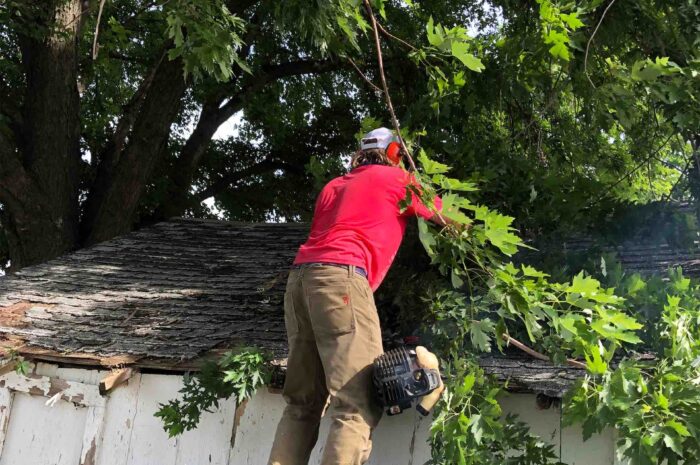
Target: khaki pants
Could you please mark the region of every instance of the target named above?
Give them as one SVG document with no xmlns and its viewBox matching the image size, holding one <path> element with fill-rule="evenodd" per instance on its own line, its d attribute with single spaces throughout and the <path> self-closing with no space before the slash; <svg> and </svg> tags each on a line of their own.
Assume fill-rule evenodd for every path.
<svg viewBox="0 0 700 465">
<path fill-rule="evenodd" d="M 289 344 L 289 357 L 283 394 L 287 404 L 277 429 L 268 465 L 306 465 L 318 437 L 319 423 L 330 395 L 331 405 L 334 409 L 329 433 L 323 453 L 321 465 L 360 465 L 368 460 L 371 448 L 370 433 L 381 417 L 382 410 L 374 401 L 371 377 L 373 360 L 383 352 L 380 327 L 371 289 L 366 279 L 351 269 L 329 266 L 321 266 L 291 270 L 284 298 L 285 318 Z"/>
</svg>

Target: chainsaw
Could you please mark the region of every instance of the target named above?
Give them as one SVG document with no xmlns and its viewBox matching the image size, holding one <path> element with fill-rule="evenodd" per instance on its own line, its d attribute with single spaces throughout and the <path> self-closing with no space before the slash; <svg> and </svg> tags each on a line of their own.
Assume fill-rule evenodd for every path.
<svg viewBox="0 0 700 465">
<path fill-rule="evenodd" d="M 415 407 L 425 417 L 437 402 L 444 389 L 444 386 L 440 377 L 438 360 L 435 355 L 422 346 L 411 347 L 401 346 L 381 355 L 373 363 L 373 383 L 379 403 L 385 408 L 388 415 L 396 415 L 411 407 L 414 401 L 421 397 L 423 398 Z"/>
</svg>

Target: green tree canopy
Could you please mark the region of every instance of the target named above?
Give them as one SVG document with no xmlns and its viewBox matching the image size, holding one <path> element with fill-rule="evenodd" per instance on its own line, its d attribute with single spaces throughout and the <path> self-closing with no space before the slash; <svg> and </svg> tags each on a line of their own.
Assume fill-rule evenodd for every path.
<svg viewBox="0 0 700 465">
<path fill-rule="evenodd" d="M 226 218 L 247 220 L 308 218 L 319 181 L 342 171 L 342 156 L 352 153 L 361 121 L 369 117 L 389 125 L 386 107 L 373 86 L 379 83 L 366 14 L 357 0 L 313 2 L 138 0 L 24 2 L 9 0 L 0 5 L 0 225 L 0 255 L 16 269 L 125 232 L 138 225 L 177 215 L 213 215 L 202 201 L 209 198 Z M 512 215 L 527 236 L 562 228 L 588 226 L 619 203 L 687 198 L 700 192 L 693 152 L 698 147 L 698 8 L 695 1 L 475 1 L 375 1 L 374 5 L 384 29 L 385 69 L 399 118 L 428 153 L 454 167 L 455 175 L 479 182 L 479 199 Z M 236 132 L 225 140 L 211 140 L 219 128 L 235 116 L 239 122 Z"/>
</svg>

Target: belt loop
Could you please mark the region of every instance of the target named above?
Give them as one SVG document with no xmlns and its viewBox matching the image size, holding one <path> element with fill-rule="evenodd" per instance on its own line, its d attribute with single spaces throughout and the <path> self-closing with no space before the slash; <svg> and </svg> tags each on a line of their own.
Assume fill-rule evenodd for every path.
<svg viewBox="0 0 700 465">
<path fill-rule="evenodd" d="M 349 272 L 348 276 L 352 278 L 354 276 L 355 272 L 355 265 L 349 265 L 348 268 L 348 272 Z"/>
</svg>

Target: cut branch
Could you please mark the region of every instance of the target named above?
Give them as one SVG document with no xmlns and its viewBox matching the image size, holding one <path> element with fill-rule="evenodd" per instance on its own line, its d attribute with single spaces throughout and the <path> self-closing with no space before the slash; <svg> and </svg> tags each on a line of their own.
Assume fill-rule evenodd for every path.
<svg viewBox="0 0 700 465">
<path fill-rule="evenodd" d="M 95 60 L 97 58 L 99 46 L 98 41 L 99 34 L 100 24 L 105 2 L 107 0 L 100 0 L 98 12 L 94 34 L 92 48 L 92 60 Z"/>
<path fill-rule="evenodd" d="M 380 41 L 378 24 L 371 7 L 369 0 L 362 0 L 366 9 L 372 25 L 379 70 L 384 95 L 391 117 L 393 126 L 396 131 L 401 147 L 405 154 L 413 171 L 416 171 L 416 166 L 408 149 L 401 135 L 399 122 L 397 118 L 394 110 L 385 75 Z"/>
<path fill-rule="evenodd" d="M 584 71 L 590 83 L 594 88 L 596 87 L 591 78 L 588 72 L 588 61 L 589 51 L 591 44 L 601 25 L 607 13 L 612 6 L 616 0 L 611 0 L 610 2 L 603 12 L 599 21 L 587 43 L 584 60 Z"/>
<path fill-rule="evenodd" d="M 533 349 L 514 338 L 506 334 L 503 334 L 502 338 L 508 343 L 512 345 L 531 356 L 537 359 L 549 362 L 551 362 L 550 358 L 543 354 Z M 573 367 L 581 369 L 586 369 L 586 364 L 581 362 L 574 359 L 567 359 L 567 364 Z"/>
<path fill-rule="evenodd" d="M 366 76 L 352 59 L 348 57 L 347 59 L 348 61 L 352 66 L 361 78 L 365 81 L 377 92 L 381 94 L 383 93 L 382 89 L 377 86 Z"/>
</svg>

